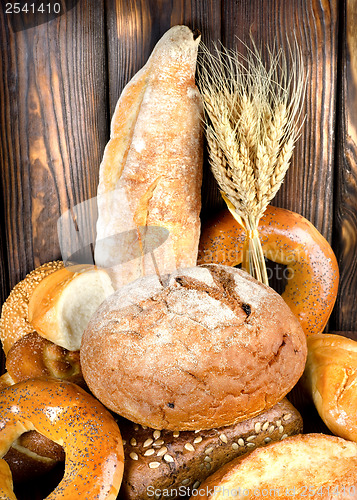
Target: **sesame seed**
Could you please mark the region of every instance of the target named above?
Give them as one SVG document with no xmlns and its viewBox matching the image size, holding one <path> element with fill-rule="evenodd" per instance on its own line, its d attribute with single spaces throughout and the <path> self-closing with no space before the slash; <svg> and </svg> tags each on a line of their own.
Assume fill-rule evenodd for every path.
<svg viewBox="0 0 357 500">
<path fill-rule="evenodd" d="M 207 455 L 204 459 L 205 462 L 211 462 L 212 460 L 212 458 L 208 456 Z"/>
<path fill-rule="evenodd" d="M 220 440 L 224 443 L 228 443 L 228 440 L 225 434 L 221 434 L 219 437 Z"/>
<path fill-rule="evenodd" d="M 202 442 L 202 438 L 203 440 L 202 436 L 199 436 L 195 438 L 193 442 L 194 444 L 198 444 L 198 443 Z"/>
<path fill-rule="evenodd" d="M 205 465 L 204 463 L 201 463 L 199 468 L 201 469 L 199 470 L 203 470 Z"/>
<path fill-rule="evenodd" d="M 284 418 L 282 419 L 286 421 L 290 419 L 292 415 L 289 413 L 287 414 L 286 414 L 282 417 Z"/>
<path fill-rule="evenodd" d="M 281 435 L 284 431 L 284 427 L 281 425 L 280 425 L 278 430 Z"/>
<path fill-rule="evenodd" d="M 143 430 L 147 430 L 148 427 L 145 425 L 143 425 L 141 426 Z"/>
<path fill-rule="evenodd" d="M 274 431 L 275 427 L 276 426 L 272 425 L 269 427 L 269 433 L 272 433 Z"/>
<path fill-rule="evenodd" d="M 156 430 L 153 432 L 153 436 L 154 440 L 155 440 L 159 439 L 161 435 L 161 431 L 160 430 Z"/>
<path fill-rule="evenodd" d="M 244 446 L 244 442 L 243 438 L 239 438 L 238 441 L 239 446 Z"/>
<path fill-rule="evenodd" d="M 138 458 L 139 458 L 137 453 L 133 452 L 131 452 L 129 456 L 132 460 L 138 460 Z"/>
<path fill-rule="evenodd" d="M 149 438 L 143 443 L 143 446 L 144 448 L 150 446 L 151 446 L 152 442 L 153 444 L 153 439 Z"/>
<path fill-rule="evenodd" d="M 207 470 L 210 470 L 211 468 L 211 464 L 210 463 L 206 463 L 205 466 Z"/>
<path fill-rule="evenodd" d="M 196 434 L 202 431 L 200 430 L 195 430 L 194 433 Z"/>
<path fill-rule="evenodd" d="M 280 419 L 276 421 L 276 425 L 277 427 L 281 426 L 281 420 Z"/>
<path fill-rule="evenodd" d="M 192 487 L 193 489 L 197 489 L 200 485 L 201 484 L 200 481 L 195 481 Z"/>
<path fill-rule="evenodd" d="M 265 422 L 262 427 L 262 430 L 265 431 L 267 430 L 269 426 L 269 422 Z"/>
<path fill-rule="evenodd" d="M 173 437 L 176 437 L 174 438 L 179 437 L 180 433 L 179 431 L 174 431 L 173 433 Z"/>
<path fill-rule="evenodd" d="M 281 440 L 282 440 L 288 437 L 288 435 L 287 434 L 283 434 L 281 438 Z"/>
<path fill-rule="evenodd" d="M 267 443 L 271 442 L 271 438 L 270 437 L 266 437 L 264 440 L 265 443 Z"/>
<path fill-rule="evenodd" d="M 125 445 L 127 444 L 127 441 L 125 440 L 122 441 L 124 446 Z"/>
<path fill-rule="evenodd" d="M 214 447 L 209 447 L 205 450 L 205 454 L 209 454 L 213 452 L 212 451 L 214 450 Z"/>
<path fill-rule="evenodd" d="M 139 426 L 136 424 L 133 426 L 134 430 L 134 431 L 138 431 L 139 430 Z"/>
<path fill-rule="evenodd" d="M 161 456 L 165 455 L 167 451 L 167 447 L 164 446 L 160 448 L 157 452 L 157 456 Z"/>
<path fill-rule="evenodd" d="M 246 439 L 248 443 L 249 442 L 250 442 L 254 440 L 257 436 L 256 435 L 252 435 L 250 436 Z"/>
<path fill-rule="evenodd" d="M 163 457 L 166 462 L 174 462 L 174 460 L 172 456 L 168 454 L 165 454 L 164 457 Z"/>
<path fill-rule="evenodd" d="M 256 433 L 259 433 L 262 427 L 262 424 L 258 422 L 256 423 L 254 428 Z"/>
<path fill-rule="evenodd" d="M 247 447 L 255 447 L 255 443 L 249 442 L 247 443 Z"/>
<path fill-rule="evenodd" d="M 154 469 L 159 467 L 160 466 L 160 462 L 151 462 L 148 464 L 149 468 Z"/>
<path fill-rule="evenodd" d="M 187 478 L 185 479 L 180 483 L 183 485 L 188 485 L 190 481 L 190 480 L 191 479 Z"/>
<path fill-rule="evenodd" d="M 186 443 L 184 446 L 185 449 L 189 451 L 195 451 L 195 449 L 191 443 Z"/>
<path fill-rule="evenodd" d="M 239 447 L 238 443 L 234 442 L 232 444 L 232 449 L 237 450 Z"/>
<path fill-rule="evenodd" d="M 131 446 L 137 446 L 137 442 L 135 438 L 131 438 L 130 443 Z"/>
<path fill-rule="evenodd" d="M 144 454 L 144 456 L 150 456 L 154 454 L 155 452 L 156 451 L 152 448 L 151 448 L 147 450 L 146 450 Z"/>
<path fill-rule="evenodd" d="M 159 440 L 154 441 L 153 446 L 155 447 L 159 447 L 163 445 L 164 444 L 164 440 L 162 439 L 157 439 Z"/>
</svg>

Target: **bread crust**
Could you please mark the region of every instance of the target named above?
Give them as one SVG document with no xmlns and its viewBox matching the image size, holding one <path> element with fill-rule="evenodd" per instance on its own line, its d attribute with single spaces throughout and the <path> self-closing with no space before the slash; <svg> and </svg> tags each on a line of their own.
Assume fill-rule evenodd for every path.
<svg viewBox="0 0 357 500">
<path fill-rule="evenodd" d="M 155 277 L 147 277 L 119 290 L 104 302 L 92 319 L 83 335 L 80 355 L 83 375 L 92 393 L 109 408 L 132 421 L 158 429 L 188 430 L 205 429 L 232 424 L 254 416 L 273 406 L 289 392 L 302 374 L 306 358 L 306 338 L 299 322 L 279 295 L 244 272 L 230 267 L 213 264 L 181 270 L 167 277 L 163 287 Z"/>
<path fill-rule="evenodd" d="M 170 272 L 179 267 L 196 265 L 200 230 L 201 189 L 203 153 L 201 116 L 202 112 L 201 97 L 195 85 L 195 70 L 199 38 L 195 39 L 191 30 L 185 26 L 174 26 L 159 40 L 146 64 L 125 87 L 118 102 L 112 119 L 110 140 L 106 147 L 100 169 L 98 192 L 98 215 L 95 260 L 98 265 L 112 269 L 113 280 L 120 286 L 156 271 L 149 249 L 153 250 L 160 274 Z M 156 250 L 161 235 L 146 231 L 148 227 L 161 228 L 169 232 L 168 240 Z M 123 234 L 132 229 L 132 241 L 123 240 Z"/>
<path fill-rule="evenodd" d="M 258 449 L 247 455 L 240 457 L 225 465 L 200 486 L 199 493 L 191 498 L 213 499 L 218 500 L 233 496 L 233 491 L 240 491 L 242 497 L 248 500 L 263 496 L 288 500 L 292 498 L 303 498 L 307 497 L 314 500 L 355 499 L 357 495 L 357 444 L 338 437 L 321 434 L 300 434 Z"/>
<path fill-rule="evenodd" d="M 308 337 L 308 357 L 302 381 L 312 398 L 319 414 L 331 432 L 341 437 L 357 442 L 357 395 L 356 391 L 357 375 L 357 341 L 335 334 L 320 334 Z"/>
<path fill-rule="evenodd" d="M 290 404 L 288 400 L 284 399 L 269 410 L 256 417 L 231 426 L 202 431 L 163 431 L 159 432 L 149 428 L 144 428 L 123 419 L 118 420 L 124 442 L 125 464 L 124 475 L 119 497 L 126 500 L 147 499 L 154 497 L 154 492 L 161 492 L 163 498 L 168 497 L 172 499 L 188 495 L 195 489 L 209 476 L 226 463 L 241 455 L 266 444 L 284 439 L 288 436 L 302 432 L 302 418 L 296 409 Z"/>
</svg>

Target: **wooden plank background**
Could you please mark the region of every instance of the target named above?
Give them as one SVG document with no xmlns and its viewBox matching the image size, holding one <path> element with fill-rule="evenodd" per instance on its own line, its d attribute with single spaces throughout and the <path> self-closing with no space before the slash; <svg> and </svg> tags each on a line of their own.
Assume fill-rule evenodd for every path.
<svg viewBox="0 0 357 500">
<path fill-rule="evenodd" d="M 243 42 L 249 44 L 250 38 L 263 45 L 276 43 L 286 49 L 296 39 L 303 53 L 304 65 L 308 71 L 306 99 L 304 103 L 305 123 L 286 180 L 273 203 L 300 213 L 312 221 L 332 245 L 339 259 L 341 274 L 340 294 L 329 328 L 342 331 L 357 331 L 357 313 L 353 304 L 357 288 L 356 145 L 356 3 L 352 0 L 292 0 L 288 2 L 280 0 L 129 0 L 79 0 L 76 6 L 64 15 L 38 26 L 14 33 L 2 7 L 0 14 L 1 69 L 3 77 L 0 82 L 1 121 L 0 152 L 3 213 L 1 224 L 1 300 L 5 299 L 12 287 L 35 267 L 44 262 L 61 257 L 56 224 L 61 214 L 96 195 L 99 165 L 109 134 L 110 118 L 123 87 L 147 59 L 158 39 L 171 25 L 184 24 L 202 31 L 202 39 L 208 45 L 220 41 L 229 48 L 237 45 L 244 52 Z M 202 218 L 218 210 L 223 204 L 206 162 L 204 173 Z"/>
<path fill-rule="evenodd" d="M 67 13 L 48 22 L 25 30 L 13 32 L 2 1 L 0 12 L 0 124 L 1 205 L 0 234 L 0 301 L 4 301 L 13 286 L 38 264 L 61 257 L 57 233 L 57 220 L 67 210 L 96 195 L 99 166 L 105 145 L 108 140 L 110 119 L 117 100 L 125 84 L 145 62 L 158 39 L 171 25 L 184 24 L 201 31 L 203 40 L 209 47 L 216 40 L 231 48 L 236 44 L 244 52 L 243 42 L 249 44 L 250 35 L 260 44 L 276 42 L 285 49 L 296 39 L 303 53 L 304 65 L 308 71 L 306 99 L 304 105 L 306 119 L 286 180 L 273 203 L 302 214 L 314 224 L 330 242 L 338 258 L 341 275 L 340 292 L 329 328 L 357 339 L 357 310 L 355 303 L 357 288 L 357 4 L 354 0 L 80 0 Z M 220 209 L 223 205 L 206 161 L 204 169 L 202 218 Z M 88 214 L 89 225 L 94 214 Z"/>
</svg>

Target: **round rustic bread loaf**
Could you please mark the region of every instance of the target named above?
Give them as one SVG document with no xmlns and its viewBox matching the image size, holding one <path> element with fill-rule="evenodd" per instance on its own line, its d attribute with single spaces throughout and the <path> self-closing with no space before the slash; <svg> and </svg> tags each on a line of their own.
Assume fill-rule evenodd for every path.
<svg viewBox="0 0 357 500">
<path fill-rule="evenodd" d="M 225 266 L 211 264 L 178 271 L 160 281 L 156 276 L 145 277 L 120 289 L 103 303 L 94 315 L 83 335 L 80 355 L 83 374 L 88 386 L 97 398 L 110 409 L 134 422 L 157 429 L 180 430 L 197 430 L 229 425 L 257 415 L 280 401 L 294 386 L 303 372 L 307 354 L 306 337 L 298 321 L 280 296 L 270 288 L 260 283 L 241 270 Z"/>
</svg>

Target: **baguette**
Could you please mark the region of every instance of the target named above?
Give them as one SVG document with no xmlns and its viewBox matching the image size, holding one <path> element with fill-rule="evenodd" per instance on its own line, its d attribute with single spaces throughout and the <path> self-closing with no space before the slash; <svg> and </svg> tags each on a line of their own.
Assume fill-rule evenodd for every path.
<svg viewBox="0 0 357 500">
<path fill-rule="evenodd" d="M 199 38 L 187 26 L 175 26 L 166 33 L 157 44 L 145 66 L 137 73 L 124 89 L 117 104 L 111 123 L 111 138 L 105 149 L 99 175 L 97 235 L 95 254 L 96 264 L 111 269 L 114 284 L 121 286 L 145 275 L 157 272 L 163 274 L 179 267 L 188 267 L 196 264 L 199 240 L 203 146 L 201 125 L 202 105 L 200 95 L 195 85 L 195 69 Z"/>
</svg>

